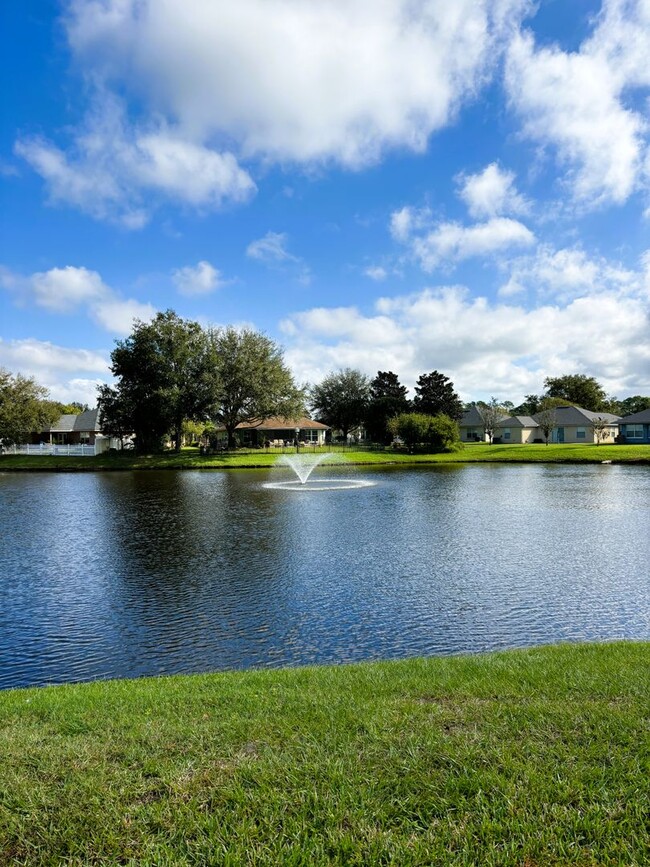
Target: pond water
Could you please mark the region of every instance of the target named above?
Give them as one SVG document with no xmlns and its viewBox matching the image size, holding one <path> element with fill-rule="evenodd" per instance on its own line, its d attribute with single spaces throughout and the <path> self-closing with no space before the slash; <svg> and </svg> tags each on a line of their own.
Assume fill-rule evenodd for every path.
<svg viewBox="0 0 650 867">
<path fill-rule="evenodd" d="M 52 474 L 0 474 L 0 687 L 173 673 L 471 652 L 571 640 L 650 639 L 650 471 L 643 467 L 528 465 L 428 466 L 416 469 L 318 468 L 313 477 L 366 480 L 375 484 L 351 489 L 304 491 L 264 487 L 266 483 L 290 478 L 290 470 Z"/>
</svg>

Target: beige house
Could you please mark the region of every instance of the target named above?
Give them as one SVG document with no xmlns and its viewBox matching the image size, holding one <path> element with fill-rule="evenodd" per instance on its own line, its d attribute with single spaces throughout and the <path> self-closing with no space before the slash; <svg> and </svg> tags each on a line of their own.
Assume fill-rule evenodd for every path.
<svg viewBox="0 0 650 867">
<path fill-rule="evenodd" d="M 531 443 L 543 436 L 538 424 L 535 419 L 529 416 L 509 416 L 500 422 L 495 433 L 495 439 L 502 443 L 526 444 Z"/>
<path fill-rule="evenodd" d="M 600 443 L 614 443 L 618 434 L 618 416 L 606 412 L 597 413 L 574 406 L 560 406 L 555 409 L 555 426 L 548 441 L 554 443 L 597 443 L 595 424 L 593 423 L 602 419 L 606 424 Z M 510 443 L 523 444 L 536 442 L 544 442 L 544 435 L 538 423 L 538 416 L 510 416 L 499 423 L 498 430 L 498 441 L 505 444 Z"/>
</svg>

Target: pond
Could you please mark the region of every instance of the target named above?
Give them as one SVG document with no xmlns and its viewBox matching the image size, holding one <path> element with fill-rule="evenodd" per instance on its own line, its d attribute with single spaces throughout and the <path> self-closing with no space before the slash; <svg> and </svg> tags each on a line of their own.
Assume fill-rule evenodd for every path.
<svg viewBox="0 0 650 867">
<path fill-rule="evenodd" d="M 650 470 L 640 466 L 481 465 L 392 468 L 317 468 L 313 477 L 373 481 L 364 487 L 308 491 L 264 487 L 271 480 L 290 479 L 290 470 L 0 474 L 0 688 L 107 678 L 472 652 L 563 641 L 650 639 Z"/>
</svg>

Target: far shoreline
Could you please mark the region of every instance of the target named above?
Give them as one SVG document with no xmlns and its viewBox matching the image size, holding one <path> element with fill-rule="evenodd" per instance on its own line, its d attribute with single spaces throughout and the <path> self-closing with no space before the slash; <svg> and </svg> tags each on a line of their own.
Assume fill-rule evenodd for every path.
<svg viewBox="0 0 650 867">
<path fill-rule="evenodd" d="M 320 467 L 345 465 L 359 467 L 385 466 L 389 467 L 487 463 L 510 464 L 589 464 L 650 465 L 650 445 L 598 445 L 590 444 L 509 445 L 467 444 L 458 451 L 442 453 L 409 453 L 404 450 L 397 451 L 366 448 L 333 447 L 320 452 L 310 449 L 301 449 L 300 454 L 324 455 Z M 22 455 L 0 455 L 0 473 L 21 472 L 116 472 L 143 470 L 251 470 L 280 468 L 279 457 L 296 453 L 292 449 L 279 452 L 242 450 L 212 455 L 201 455 L 198 448 L 185 448 L 180 453 L 166 452 L 160 454 L 138 455 L 131 452 L 85 457 Z"/>
</svg>

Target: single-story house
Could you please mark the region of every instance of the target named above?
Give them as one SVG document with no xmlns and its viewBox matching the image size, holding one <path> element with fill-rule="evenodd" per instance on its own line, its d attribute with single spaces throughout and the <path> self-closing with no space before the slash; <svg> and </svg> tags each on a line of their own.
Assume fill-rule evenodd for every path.
<svg viewBox="0 0 650 867">
<path fill-rule="evenodd" d="M 285 444 L 292 444 L 297 440 L 300 444 L 320 446 L 324 445 L 328 426 L 317 421 L 304 417 L 296 419 L 285 419 L 277 417 L 272 417 L 256 422 L 242 422 L 236 426 L 236 433 L 242 445 L 254 447 L 260 447 L 268 443 L 274 446 L 281 446 Z M 227 433 L 225 428 L 218 428 L 216 432 L 216 441 L 227 442 Z"/>
<path fill-rule="evenodd" d="M 82 445 L 95 446 L 95 450 L 98 454 L 111 448 L 122 449 L 122 443 L 119 438 L 106 435 L 102 432 L 99 407 L 76 414 L 64 414 L 54 423 L 40 432 L 33 433 L 31 437 L 31 444 L 64 445 Z"/>
<path fill-rule="evenodd" d="M 53 424 L 32 435 L 32 443 L 39 443 L 44 442 L 55 445 L 94 445 L 96 438 L 102 433 L 99 421 L 99 409 L 95 408 L 78 414 L 64 414 Z"/>
<path fill-rule="evenodd" d="M 650 444 L 650 408 L 638 412 L 619 419 L 619 433 L 626 443 L 635 444 Z"/>
<path fill-rule="evenodd" d="M 498 425 L 494 437 L 504 444 L 513 443 L 520 444 L 533 443 L 536 439 L 540 439 L 542 435 L 537 421 L 532 416 L 510 416 L 503 419 Z"/>
<path fill-rule="evenodd" d="M 597 443 L 593 422 L 597 420 L 605 420 L 608 424 L 600 441 L 604 443 L 614 443 L 618 434 L 618 428 L 619 416 L 611 413 L 601 412 L 594 412 L 574 406 L 560 406 L 555 409 L 556 423 L 550 441 L 554 443 Z"/>
</svg>

